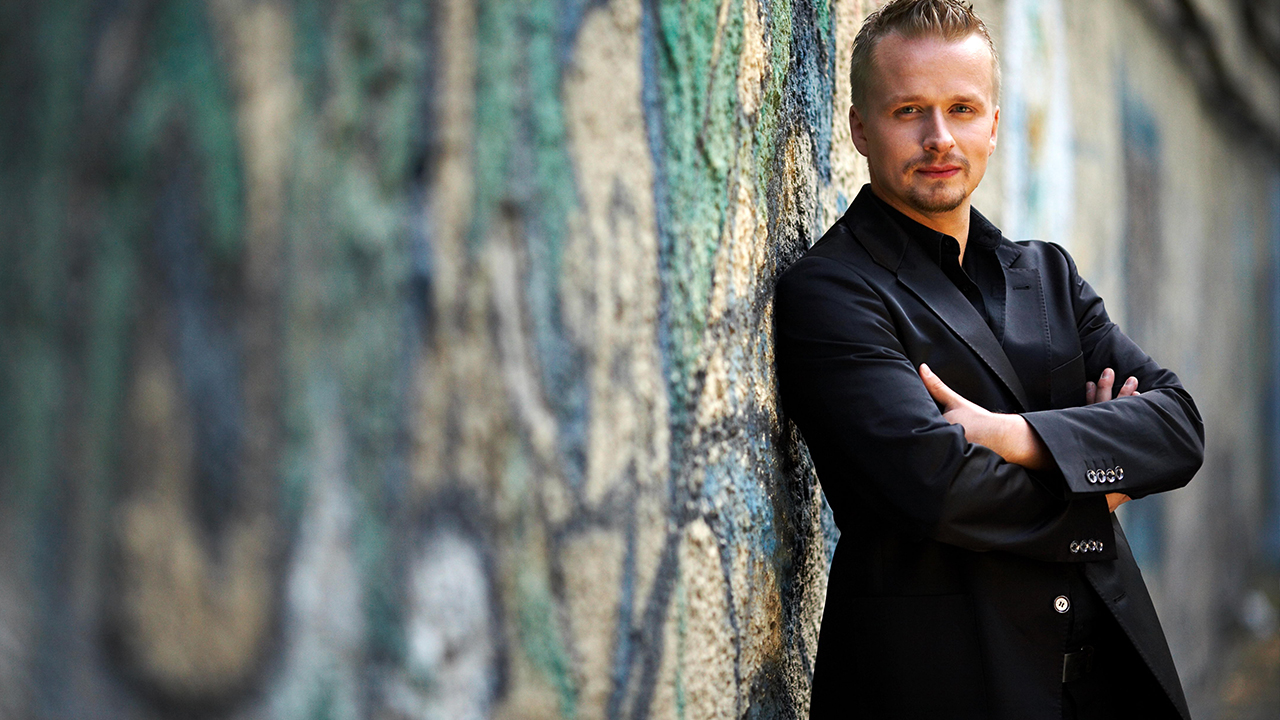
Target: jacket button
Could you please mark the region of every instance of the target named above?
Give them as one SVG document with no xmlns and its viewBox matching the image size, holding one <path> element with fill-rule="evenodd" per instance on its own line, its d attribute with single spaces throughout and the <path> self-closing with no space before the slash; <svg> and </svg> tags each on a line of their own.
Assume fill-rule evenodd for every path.
<svg viewBox="0 0 1280 720">
<path fill-rule="evenodd" d="M 1070 552 L 1074 554 L 1079 553 L 1081 549 L 1079 541 L 1072 541 L 1069 546 Z"/>
<path fill-rule="evenodd" d="M 1066 613 L 1070 607 L 1070 600 L 1065 596 L 1058 596 L 1054 601 L 1054 608 L 1059 614 Z"/>
<path fill-rule="evenodd" d="M 1117 474 L 1114 468 L 1110 468 L 1106 470 L 1106 482 L 1111 483 L 1116 482 L 1117 478 Z"/>
<path fill-rule="evenodd" d="M 1122 480 L 1124 476 L 1124 469 L 1120 466 L 1115 467 L 1116 479 L 1118 480 Z"/>
<path fill-rule="evenodd" d="M 1098 482 L 1097 472 L 1091 469 L 1087 472 L 1086 476 L 1089 483 L 1094 484 Z"/>
</svg>

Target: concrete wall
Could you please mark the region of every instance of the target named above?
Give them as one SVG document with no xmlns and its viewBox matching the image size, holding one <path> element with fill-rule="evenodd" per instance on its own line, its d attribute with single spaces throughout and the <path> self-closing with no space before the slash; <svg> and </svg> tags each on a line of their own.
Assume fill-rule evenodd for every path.
<svg viewBox="0 0 1280 720">
<path fill-rule="evenodd" d="M 1241 3 L 1187 3 L 1195 11 L 1173 23 L 1158 2 L 1011 0 L 988 6 L 988 15 L 998 17 L 1006 78 L 1001 145 L 978 206 L 994 208 L 993 216 L 1012 236 L 1054 239 L 1072 251 L 1082 272 L 1106 299 L 1111 316 L 1156 359 L 1177 372 L 1198 402 L 1206 424 L 1206 463 L 1194 482 L 1182 490 L 1125 505 L 1120 514 L 1153 594 L 1196 716 L 1215 717 L 1232 648 L 1251 623 L 1259 634 L 1274 630 L 1274 606 L 1280 599 L 1276 557 L 1261 540 L 1280 515 L 1275 464 L 1270 457 L 1276 400 L 1273 297 L 1277 274 L 1275 254 L 1280 238 L 1280 102 L 1280 70 L 1244 39 Z M 1214 78 L 1186 60 L 1196 34 L 1185 24 L 1196 20 L 1210 39 L 1200 51 L 1218 53 L 1222 73 Z M 1250 616 L 1265 595 L 1273 618 Z M 1280 683 L 1280 662 L 1269 681 Z"/>
<path fill-rule="evenodd" d="M 85 2 L 0 7 L 0 523 L 0 718 L 451 718 L 781 718 L 803 716 L 829 557 L 837 537 L 802 445 L 776 407 L 770 340 L 772 279 L 841 213 L 866 176 L 843 123 L 849 44 L 871 1 L 750 0 L 665 2 L 156 0 Z M 1268 519 L 1266 391 L 1271 385 L 1270 274 L 1277 229 L 1277 162 L 1216 117 L 1145 6 L 1120 2 L 980 1 L 1005 50 L 1004 138 L 977 204 L 1013 234 L 1060 240 L 1153 354 L 1182 373 L 1210 422 L 1210 460 L 1201 478 L 1174 499 L 1134 503 L 1129 515 L 1185 674 L 1208 698 Z"/>
<path fill-rule="evenodd" d="M 863 12 L 859 4 L 727 3 L 367 2 L 177 1 L 6 6 L 3 19 L 4 413 L 0 714 L 6 717 L 442 717 L 792 717 L 804 707 L 833 534 L 804 452 L 777 412 L 770 352 L 772 278 L 832 220 L 861 177 L 844 129 L 832 132 L 832 99 L 848 96 L 841 57 Z"/>
</svg>

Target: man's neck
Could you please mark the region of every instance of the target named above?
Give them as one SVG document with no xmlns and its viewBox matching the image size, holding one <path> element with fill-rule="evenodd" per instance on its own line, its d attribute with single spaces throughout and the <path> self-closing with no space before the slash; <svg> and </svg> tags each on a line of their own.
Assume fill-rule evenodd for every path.
<svg viewBox="0 0 1280 720">
<path fill-rule="evenodd" d="M 970 200 L 966 197 L 960 206 L 950 211 L 934 214 L 925 214 L 878 191 L 873 182 L 871 188 L 878 198 L 908 217 L 935 231 L 951 236 L 957 240 L 960 250 L 960 260 L 963 261 L 970 230 Z"/>
</svg>

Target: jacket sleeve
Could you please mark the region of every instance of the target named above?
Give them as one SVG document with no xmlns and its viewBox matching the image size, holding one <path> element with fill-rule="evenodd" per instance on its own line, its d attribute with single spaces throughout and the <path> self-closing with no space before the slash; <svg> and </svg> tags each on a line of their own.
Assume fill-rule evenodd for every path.
<svg viewBox="0 0 1280 720">
<path fill-rule="evenodd" d="M 1087 378 L 1098 378 L 1105 367 L 1114 369 L 1118 385 L 1131 375 L 1137 378 L 1139 395 L 1086 406 L 1026 413 L 1022 414 L 1046 444 L 1072 495 L 1082 497 L 1120 491 L 1134 498 L 1185 486 L 1203 463 L 1204 426 L 1194 402 L 1174 373 L 1159 366 L 1109 319 L 1102 300 L 1080 276 L 1070 256 L 1058 246 L 1050 246 L 1066 258 L 1073 295 L 1073 305 Z"/>
<path fill-rule="evenodd" d="M 1047 561 L 1094 561 L 1114 558 L 1114 536 L 1105 499 L 1101 494 L 1068 499 L 985 447 L 967 442 L 962 428 L 945 421 L 898 340 L 885 301 L 852 267 L 826 258 L 810 256 L 800 260 L 780 278 L 775 295 L 776 358 L 783 409 L 799 426 L 816 464 L 823 489 L 838 518 L 854 513 L 873 517 L 909 537 L 928 538 L 976 551 L 999 550 Z M 1102 550 L 1081 551 L 1077 540 L 1099 540 Z"/>
</svg>

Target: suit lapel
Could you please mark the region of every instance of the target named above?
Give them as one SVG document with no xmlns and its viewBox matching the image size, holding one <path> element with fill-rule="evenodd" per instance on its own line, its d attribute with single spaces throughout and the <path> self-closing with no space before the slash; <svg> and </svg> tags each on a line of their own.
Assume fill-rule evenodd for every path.
<svg viewBox="0 0 1280 720">
<path fill-rule="evenodd" d="M 925 305 L 988 366 L 1015 398 L 1023 411 L 1031 408 L 1019 376 L 986 322 L 937 265 L 929 259 L 879 207 L 866 185 L 844 217 L 852 233 L 877 262 L 895 273 L 899 281 Z"/>
<path fill-rule="evenodd" d="M 898 273 L 898 280 L 935 313 L 997 376 L 1017 400 L 1023 411 L 1031 408 L 1020 378 L 987 323 L 936 264 L 928 260 L 918 248 L 913 246 L 908 248 Z"/>
<path fill-rule="evenodd" d="M 1004 272 L 1006 292 L 1003 350 L 1022 381 L 1032 403 L 1027 409 L 1047 408 L 1049 401 L 1050 330 L 1048 326 L 1042 282 L 1038 269 L 1031 267 L 1016 267 L 1016 261 L 1022 251 L 1010 244 L 1002 244 L 996 251 Z"/>
</svg>

